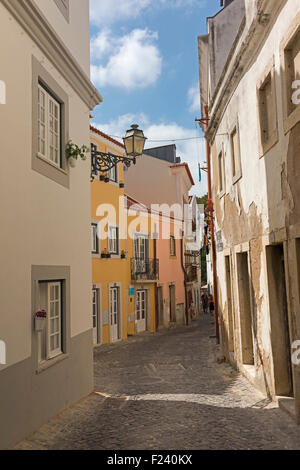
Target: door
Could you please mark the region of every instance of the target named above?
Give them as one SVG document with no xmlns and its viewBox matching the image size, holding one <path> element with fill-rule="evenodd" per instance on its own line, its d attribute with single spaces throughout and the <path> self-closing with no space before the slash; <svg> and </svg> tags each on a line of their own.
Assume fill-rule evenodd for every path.
<svg viewBox="0 0 300 470">
<path fill-rule="evenodd" d="M 94 345 L 98 344 L 99 320 L 98 322 L 99 306 L 99 293 L 97 289 L 93 289 L 92 292 L 92 308 L 93 328 L 93 341 Z"/>
<path fill-rule="evenodd" d="M 136 325 L 137 333 L 143 332 L 146 331 L 146 325 L 147 303 L 147 294 L 146 290 L 138 290 L 136 294 Z"/>
<path fill-rule="evenodd" d="M 110 336 L 111 342 L 119 341 L 117 340 L 120 339 L 119 330 L 119 306 L 120 308 L 119 301 L 119 288 L 117 287 L 113 287 L 115 288 L 110 288 Z"/>
<path fill-rule="evenodd" d="M 226 256 L 225 259 L 226 282 L 227 304 L 227 309 L 228 311 L 227 320 L 228 350 L 230 352 L 234 352 L 234 329 L 235 331 L 234 322 L 234 314 L 232 298 L 232 282 L 231 263 L 230 256 Z"/>
<path fill-rule="evenodd" d="M 169 292 L 170 310 L 170 322 L 176 322 L 176 301 L 175 286 L 173 285 L 171 286 L 169 286 Z"/>
<path fill-rule="evenodd" d="M 294 397 L 291 355 L 290 323 L 289 320 L 286 286 L 284 248 L 282 244 L 279 245 L 266 247 L 268 274 L 268 281 L 271 328 L 271 340 L 273 356 L 275 391 L 277 396 L 287 396 Z"/>
<path fill-rule="evenodd" d="M 159 327 L 162 327 L 164 323 L 163 318 L 163 312 L 164 308 L 163 303 L 163 287 L 158 287 L 157 290 L 157 298 L 158 316 L 158 323 Z"/>
<path fill-rule="evenodd" d="M 136 235 L 135 242 L 135 251 L 136 273 L 146 273 L 147 269 L 148 249 L 148 239 L 146 236 L 142 235 Z"/>
<path fill-rule="evenodd" d="M 250 283 L 249 268 L 249 256 L 247 252 L 243 253 L 238 253 L 236 258 L 237 262 L 238 284 L 238 289 L 240 312 L 242 359 L 244 365 L 255 365 L 254 350 L 254 329 L 252 312 Z"/>
</svg>

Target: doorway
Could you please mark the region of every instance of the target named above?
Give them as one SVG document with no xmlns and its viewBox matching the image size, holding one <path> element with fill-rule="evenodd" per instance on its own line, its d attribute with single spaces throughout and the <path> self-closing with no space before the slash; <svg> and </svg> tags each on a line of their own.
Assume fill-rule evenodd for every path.
<svg viewBox="0 0 300 470">
<path fill-rule="evenodd" d="M 146 331 L 147 306 L 147 291 L 145 290 L 138 290 L 136 294 L 136 325 L 137 333 L 140 333 Z"/>
<path fill-rule="evenodd" d="M 237 253 L 237 269 L 238 287 L 239 295 L 240 317 L 241 332 L 242 354 L 242 362 L 246 365 L 254 365 L 254 348 L 253 327 L 252 312 L 251 297 L 250 282 L 248 258 L 248 253 Z"/>
<path fill-rule="evenodd" d="M 93 332 L 93 344 L 96 345 L 101 343 L 101 335 L 100 306 L 100 290 L 97 288 L 93 288 L 92 293 L 92 310 Z"/>
<path fill-rule="evenodd" d="M 234 352 L 234 319 L 233 315 L 232 292 L 232 274 L 231 269 L 230 256 L 226 256 L 225 259 L 226 282 L 227 305 L 228 323 L 228 351 L 230 352 Z"/>
<path fill-rule="evenodd" d="M 110 341 L 115 342 L 121 339 L 120 328 L 120 291 L 119 287 L 111 287 L 109 290 L 109 294 L 110 298 L 109 300 L 109 304 L 110 312 L 109 310 L 110 318 Z"/>
<path fill-rule="evenodd" d="M 169 295 L 170 313 L 170 321 L 171 323 L 175 323 L 176 321 L 176 296 L 175 285 L 170 285 L 169 288 Z"/>
<path fill-rule="evenodd" d="M 279 396 L 284 396 L 293 397 L 293 385 L 291 355 L 290 327 L 288 315 L 288 310 L 286 288 L 285 264 L 283 243 L 278 245 L 266 247 L 266 256 L 267 260 L 269 300 L 271 331 L 271 340 L 273 356 L 274 368 L 275 394 Z"/>
<path fill-rule="evenodd" d="M 163 293 L 163 288 L 164 287 L 160 286 L 158 287 L 157 288 L 157 299 L 158 317 L 158 326 L 161 327 L 164 325 L 164 320 L 163 316 L 164 312 Z"/>
</svg>

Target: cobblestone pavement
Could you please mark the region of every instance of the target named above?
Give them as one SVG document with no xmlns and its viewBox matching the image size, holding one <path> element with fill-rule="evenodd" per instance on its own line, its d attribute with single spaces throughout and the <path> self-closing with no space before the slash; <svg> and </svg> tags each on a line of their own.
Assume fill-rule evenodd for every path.
<svg viewBox="0 0 300 470">
<path fill-rule="evenodd" d="M 175 450 L 208 449 L 300 449 L 300 429 L 286 414 L 270 403 L 227 364 L 217 364 L 215 340 L 209 337 L 214 333 L 210 318 L 198 320 L 188 327 L 179 327 L 154 334 L 144 334 L 121 343 L 99 347 L 95 352 L 95 393 L 62 413 L 28 438 L 17 445 L 15 449 L 137 449 Z"/>
</svg>

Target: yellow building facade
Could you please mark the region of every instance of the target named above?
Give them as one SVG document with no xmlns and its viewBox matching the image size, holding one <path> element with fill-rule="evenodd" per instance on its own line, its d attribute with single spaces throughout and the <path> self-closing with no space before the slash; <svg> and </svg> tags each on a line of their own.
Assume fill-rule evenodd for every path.
<svg viewBox="0 0 300 470">
<path fill-rule="evenodd" d="M 96 174 L 91 184 L 91 242 L 92 264 L 92 308 L 94 339 L 94 345 L 105 344 L 127 339 L 128 335 L 132 335 L 146 331 L 154 332 L 156 328 L 155 287 L 158 274 L 158 263 L 154 258 L 154 241 L 151 236 L 151 226 L 150 217 L 146 214 L 128 209 L 128 204 L 124 191 L 124 172 L 123 163 L 105 174 Z M 92 126 L 90 130 L 91 147 L 100 152 L 116 154 L 120 156 L 124 155 L 124 146 Z M 128 228 L 130 233 L 128 237 Z"/>
</svg>

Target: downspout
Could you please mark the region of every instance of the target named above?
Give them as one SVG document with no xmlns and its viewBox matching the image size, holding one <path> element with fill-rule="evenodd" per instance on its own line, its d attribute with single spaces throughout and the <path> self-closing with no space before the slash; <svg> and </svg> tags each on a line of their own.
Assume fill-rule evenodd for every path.
<svg viewBox="0 0 300 470">
<path fill-rule="evenodd" d="M 183 255 L 184 251 L 183 242 L 183 235 L 182 233 L 181 244 L 181 265 L 184 275 L 184 282 L 185 300 L 185 309 L 186 325 L 190 324 L 189 323 L 188 307 L 187 288 L 186 271 L 184 265 Z"/>
<path fill-rule="evenodd" d="M 206 148 L 207 164 L 208 186 L 208 205 L 210 221 L 211 243 L 212 257 L 213 279 L 213 293 L 214 297 L 215 317 L 215 331 L 217 343 L 218 345 L 220 342 L 219 322 L 218 303 L 217 277 L 216 264 L 216 250 L 214 232 L 214 215 L 212 195 L 211 169 L 211 149 L 208 137 L 206 137 Z M 208 111 L 208 107 L 206 104 L 205 109 L 205 116 L 206 130 L 208 129 L 209 119 Z"/>
<path fill-rule="evenodd" d="M 155 326 L 156 332 L 158 329 L 159 324 L 158 311 L 158 291 L 157 293 L 158 288 L 157 283 L 154 284 L 155 288 Z M 157 258 L 157 240 L 158 239 L 154 238 L 154 260 L 158 259 Z M 158 272 L 159 274 L 159 265 L 158 267 Z M 158 279 L 159 279 L 159 275 L 158 274 Z M 154 262 L 156 262 L 155 260 Z"/>
</svg>

